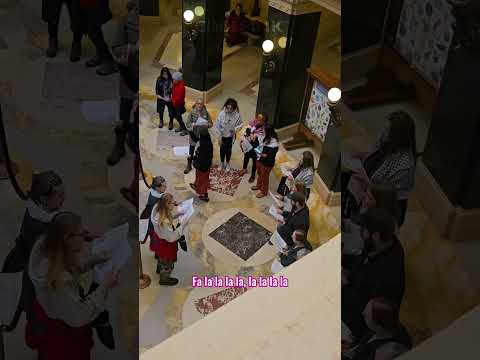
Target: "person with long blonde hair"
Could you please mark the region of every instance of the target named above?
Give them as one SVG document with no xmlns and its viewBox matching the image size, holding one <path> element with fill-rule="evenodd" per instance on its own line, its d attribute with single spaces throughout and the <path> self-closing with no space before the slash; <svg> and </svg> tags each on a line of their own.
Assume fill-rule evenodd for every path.
<svg viewBox="0 0 480 360">
<path fill-rule="evenodd" d="M 31 254 L 28 272 L 35 290 L 35 298 L 32 305 L 31 316 L 27 320 L 26 341 L 28 346 L 38 351 L 39 358 L 53 360 L 61 359 L 78 360 L 89 360 L 92 346 L 93 348 L 92 327 L 96 326 L 99 333 L 97 321 L 105 312 L 105 306 L 108 294 L 117 283 L 118 272 L 111 272 L 101 284 L 92 283 L 92 271 L 95 266 L 109 260 L 110 255 L 104 252 L 97 254 L 92 254 L 84 241 L 85 232 L 82 226 L 81 218 L 77 215 L 67 212 L 58 213 L 50 224 L 46 236 L 42 236 L 36 243 Z M 88 288 L 90 293 L 85 293 Z"/>
<path fill-rule="evenodd" d="M 185 252 L 187 249 L 186 240 L 183 234 L 184 230 L 184 225 L 178 223 L 176 218 L 179 214 L 175 214 L 175 202 L 173 196 L 169 193 L 165 193 L 157 202 L 152 210 L 151 221 L 153 225 L 153 231 L 150 232 L 150 248 L 155 254 L 158 260 L 157 267 L 157 272 L 160 276 L 159 285 L 172 286 L 178 284 L 179 280 L 170 276 L 174 268 L 175 263 L 177 260 L 178 244 Z"/>
</svg>

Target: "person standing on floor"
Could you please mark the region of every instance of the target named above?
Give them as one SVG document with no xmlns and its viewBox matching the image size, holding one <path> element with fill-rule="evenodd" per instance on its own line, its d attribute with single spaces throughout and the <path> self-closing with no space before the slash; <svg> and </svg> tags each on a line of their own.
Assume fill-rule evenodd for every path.
<svg viewBox="0 0 480 360">
<path fill-rule="evenodd" d="M 242 128 L 243 124 L 237 101 L 229 97 L 224 105 L 223 109 L 218 116 L 216 123 L 215 128 L 219 136 L 221 167 L 223 171 L 230 171 L 230 161 L 232 152 L 232 148 L 237 132 Z"/>
<path fill-rule="evenodd" d="M 172 101 L 173 79 L 169 69 L 166 66 L 161 69 L 160 75 L 157 79 L 155 88 L 157 100 L 157 111 L 159 115 L 160 122 L 159 123 L 159 128 L 163 128 L 164 124 L 164 112 L 166 106 L 168 111 L 170 121 L 169 122 L 169 130 L 173 130 L 173 120 L 175 116 L 175 110 L 173 106 Z"/>
<path fill-rule="evenodd" d="M 172 286 L 178 284 L 179 280 L 170 276 L 174 268 L 175 263 L 177 260 L 178 244 L 184 251 L 188 251 L 184 234 L 183 236 L 185 224 L 176 224 L 176 218 L 179 214 L 175 214 L 175 203 L 172 195 L 168 193 L 161 196 L 152 210 L 151 219 L 153 226 L 153 230 L 150 234 L 151 243 L 150 248 L 155 254 L 158 260 L 157 267 L 157 272 L 160 276 L 159 285 Z"/>
<path fill-rule="evenodd" d="M 180 135 L 184 136 L 188 134 L 185 124 L 182 117 L 186 110 L 185 105 L 185 101 L 186 93 L 185 84 L 183 80 L 183 74 L 180 72 L 176 72 L 172 75 L 173 81 L 173 86 L 171 99 L 175 112 L 175 118 L 179 124 L 179 128 L 175 129 L 175 132 L 180 132 Z M 173 130 L 173 123 L 170 123 L 169 130 Z"/>
<path fill-rule="evenodd" d="M 260 144 L 262 142 L 265 135 L 265 124 L 268 122 L 266 114 L 259 113 L 256 117 L 250 120 L 249 125 L 247 129 L 247 137 L 243 140 L 249 142 L 252 148 L 248 151 L 244 151 L 244 156 L 243 169 L 241 173 L 242 176 L 246 174 L 249 161 L 252 160 L 252 172 L 248 182 L 252 183 L 255 181 L 256 173 L 256 164 L 258 155 L 255 150 Z"/>
<path fill-rule="evenodd" d="M 198 99 L 194 105 L 186 120 L 186 127 L 189 133 L 189 156 L 187 160 L 188 162 L 183 174 L 188 174 L 192 169 L 192 161 L 195 149 L 196 146 L 199 140 L 199 130 L 204 128 L 202 127 L 206 125 L 210 128 L 213 126 L 213 123 L 210 115 L 202 99 Z"/>
<path fill-rule="evenodd" d="M 111 289 L 118 284 L 118 272 L 112 272 L 99 284 L 94 283 L 86 284 L 86 280 L 93 277 L 93 267 L 109 260 L 110 255 L 104 252 L 93 255 L 85 245 L 84 236 L 85 232 L 82 226 L 81 217 L 72 213 L 64 212 L 56 215 L 49 225 L 47 234 L 39 238 L 32 250 L 28 268 L 28 273 L 34 287 L 35 296 L 32 306 L 32 315 L 27 319 L 26 342 L 29 347 L 38 351 L 39 359 L 59 360 L 61 359 L 88 360 L 94 343 L 92 337 L 92 327 L 96 327 L 99 335 L 109 332 L 109 348 L 114 349 L 113 330 L 108 323 L 108 314 L 105 309 L 107 298 Z"/>
<path fill-rule="evenodd" d="M 125 141 L 131 126 L 131 122 L 132 112 L 134 108 L 134 104 L 138 101 L 138 82 L 139 60 L 138 37 L 138 15 L 136 10 L 130 9 L 127 15 L 124 28 L 127 42 L 124 46 L 126 50 L 125 55 L 122 59 L 118 59 L 117 66 L 120 72 L 119 83 L 120 104 L 119 111 L 119 123 L 115 128 L 115 144 L 113 149 L 107 158 L 107 163 L 110 167 L 116 165 L 125 155 Z"/>
<path fill-rule="evenodd" d="M 167 184 L 166 179 L 161 176 L 157 176 L 153 178 L 148 198 L 145 207 L 140 216 L 140 219 L 148 219 L 148 227 L 147 232 L 144 239 L 141 243 L 145 243 L 150 233 L 153 229 L 153 225 L 150 219 L 152 213 L 152 209 L 158 201 L 164 194 L 167 188 Z"/>
<path fill-rule="evenodd" d="M 210 169 L 212 165 L 213 155 L 213 146 L 210 135 L 208 131 L 208 127 L 204 126 L 199 132 L 199 145 L 193 158 L 193 163 L 196 170 L 196 176 L 195 183 L 190 185 L 198 194 L 200 200 L 207 202 L 209 201 L 208 193 Z"/>
<path fill-rule="evenodd" d="M 260 154 L 257 163 L 258 174 L 257 179 L 257 184 L 250 189 L 254 190 L 258 190 L 257 198 L 263 198 L 268 194 L 269 184 L 269 176 L 275 164 L 276 157 L 279 147 L 278 136 L 273 126 L 268 123 L 265 127 L 265 137 L 261 145 L 261 152 L 260 148 L 256 150 Z"/>
<path fill-rule="evenodd" d="M 87 34 L 94 45 L 96 49 L 96 56 L 86 62 L 86 67 L 97 67 L 96 73 L 103 76 L 112 74 L 117 71 L 113 57 L 108 46 L 105 41 L 102 29 L 103 25 L 112 19 L 112 14 L 109 5 L 109 0 L 79 0 L 82 14 L 86 20 Z"/>
<path fill-rule="evenodd" d="M 80 60 L 82 51 L 81 42 L 85 30 L 82 26 L 82 19 L 79 0 L 42 0 L 42 18 L 48 25 L 49 45 L 46 51 L 46 56 L 52 58 L 56 56 L 58 51 L 58 29 L 62 8 L 64 4 L 66 5 L 69 13 L 71 30 L 73 34 L 73 38 L 70 55 L 70 61 L 75 62 Z"/>
</svg>

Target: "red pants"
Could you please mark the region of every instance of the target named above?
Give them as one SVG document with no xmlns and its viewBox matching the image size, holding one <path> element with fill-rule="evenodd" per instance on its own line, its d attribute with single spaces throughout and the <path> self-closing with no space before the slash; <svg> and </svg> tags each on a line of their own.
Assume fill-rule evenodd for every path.
<svg viewBox="0 0 480 360">
<path fill-rule="evenodd" d="M 262 163 L 258 159 L 257 162 L 257 170 L 258 174 L 257 178 L 257 182 L 256 186 L 263 195 L 264 195 L 268 194 L 269 184 L 269 180 L 270 172 L 272 171 L 273 167 L 267 167 Z"/>
<path fill-rule="evenodd" d="M 196 170 L 195 188 L 197 193 L 200 195 L 204 195 L 208 194 L 208 188 L 210 184 L 209 182 L 209 178 L 210 170 L 204 172 L 202 171 Z"/>
</svg>

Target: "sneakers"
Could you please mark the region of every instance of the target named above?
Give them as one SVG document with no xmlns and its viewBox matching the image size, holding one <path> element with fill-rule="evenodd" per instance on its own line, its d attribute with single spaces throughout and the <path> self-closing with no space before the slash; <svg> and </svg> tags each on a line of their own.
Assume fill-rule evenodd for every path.
<svg viewBox="0 0 480 360">
<path fill-rule="evenodd" d="M 184 130 L 180 128 L 177 128 L 173 131 L 176 133 L 182 132 Z"/>
<path fill-rule="evenodd" d="M 159 284 L 159 285 L 168 286 L 174 286 L 178 284 L 179 280 L 175 278 L 173 278 L 169 276 L 164 276 L 166 277 L 160 277 Z"/>
<path fill-rule="evenodd" d="M 226 167 L 224 162 L 222 162 L 221 165 L 221 170 L 224 171 L 225 171 Z"/>
<path fill-rule="evenodd" d="M 228 162 L 225 167 L 225 171 L 228 172 L 232 171 L 231 170 L 230 164 Z"/>
<path fill-rule="evenodd" d="M 255 190 L 259 190 L 259 188 L 255 185 L 256 186 L 252 186 L 251 189 L 252 190 L 257 191 Z"/>
<path fill-rule="evenodd" d="M 248 181 L 249 183 L 253 183 L 255 181 L 255 177 L 253 176 L 251 176 Z"/>
<path fill-rule="evenodd" d="M 71 48 L 70 57 L 70 61 L 73 62 L 77 62 L 80 60 L 82 51 L 81 44 L 80 42 L 73 42 Z"/>
<path fill-rule="evenodd" d="M 49 45 L 46 51 L 46 56 L 50 58 L 54 58 L 57 54 L 58 50 L 58 39 L 54 38 L 49 38 Z"/>
</svg>

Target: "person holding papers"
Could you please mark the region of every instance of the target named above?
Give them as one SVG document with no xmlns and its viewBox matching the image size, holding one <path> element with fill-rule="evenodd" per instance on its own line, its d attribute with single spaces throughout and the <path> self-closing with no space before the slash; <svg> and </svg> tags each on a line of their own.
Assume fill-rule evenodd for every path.
<svg viewBox="0 0 480 360">
<path fill-rule="evenodd" d="M 163 67 L 160 72 L 160 76 L 157 78 L 156 83 L 155 89 L 157 100 L 156 105 L 157 111 L 159 115 L 159 128 L 164 128 L 164 115 L 165 107 L 167 107 L 170 121 L 169 122 L 169 130 L 173 130 L 173 122 L 175 115 L 175 110 L 171 99 L 173 87 L 173 79 L 169 69 L 167 67 Z"/>
<path fill-rule="evenodd" d="M 213 146 L 210 135 L 207 128 L 203 128 L 203 130 L 200 134 L 199 146 L 196 151 L 193 159 L 193 163 L 196 170 L 196 176 L 195 183 L 190 185 L 198 194 L 200 200 L 207 202 L 209 201 L 208 190 L 210 183 L 209 181 L 210 169 L 212 165 L 213 153 Z"/>
<path fill-rule="evenodd" d="M 188 174 L 192 169 L 192 161 L 196 146 L 199 140 L 199 133 L 204 127 L 211 128 L 213 124 L 211 117 L 202 99 L 198 99 L 194 105 L 191 112 L 187 116 L 185 124 L 189 135 L 189 156 L 187 160 L 187 165 L 184 171 L 184 174 Z"/>
<path fill-rule="evenodd" d="M 111 271 L 100 284 L 88 283 L 95 266 L 107 262 L 110 258 L 110 254 L 103 252 L 93 255 L 86 246 L 84 240 L 85 232 L 82 226 L 80 217 L 72 213 L 63 212 L 56 215 L 49 225 L 47 234 L 38 239 L 34 247 L 30 258 L 28 272 L 34 287 L 35 293 L 31 314 L 27 318 L 26 341 L 28 346 L 38 351 L 39 358 L 53 360 L 61 359 L 84 360 L 90 359 L 90 351 L 93 346 L 92 327 L 96 327 L 98 335 L 110 333 L 109 344 L 103 343 L 113 349 L 113 332 L 108 322 L 108 315 L 105 311 L 106 301 L 111 289 L 117 285 L 118 271 Z"/>
<path fill-rule="evenodd" d="M 153 231 L 153 225 L 150 220 L 151 214 L 152 214 L 152 210 L 155 205 L 165 192 L 167 188 L 167 184 L 165 179 L 161 176 L 157 176 L 153 178 L 149 194 L 146 205 L 140 216 L 140 219 L 148 219 L 148 229 L 143 243 L 145 243 L 151 231 Z"/>
<path fill-rule="evenodd" d="M 280 203 L 278 203 L 276 207 L 278 212 L 283 218 L 287 218 L 290 214 L 292 212 L 293 206 L 293 202 L 290 195 L 296 193 L 296 192 L 305 193 L 306 188 L 304 183 L 296 180 L 294 183 L 293 187 L 289 194 L 286 196 L 275 195 L 276 199 L 278 199 Z"/>
<path fill-rule="evenodd" d="M 261 148 L 257 148 L 258 158 L 257 165 L 258 171 L 257 184 L 250 189 L 254 190 L 258 190 L 256 197 L 261 198 L 265 197 L 268 193 L 269 185 L 269 176 L 275 164 L 276 157 L 279 147 L 278 136 L 273 126 L 269 124 L 265 124 L 265 137 L 261 145 Z"/>
<path fill-rule="evenodd" d="M 242 128 L 243 124 L 237 101 L 229 97 L 225 103 L 222 111 L 219 114 L 215 126 L 216 131 L 219 137 L 220 153 L 221 164 L 222 170 L 229 172 L 231 168 L 230 166 L 230 162 L 232 151 L 232 147 L 237 133 Z"/>
<path fill-rule="evenodd" d="M 365 189 L 371 184 L 389 184 L 394 185 L 398 193 L 399 204 L 401 212 L 399 227 L 404 223 L 407 206 L 408 197 L 414 186 L 416 162 L 419 155 L 417 152 L 416 143 L 415 123 L 408 113 L 401 111 L 396 111 L 388 115 L 387 119 L 386 126 L 379 140 L 370 153 L 360 155 L 363 167 L 359 170 L 345 169 L 349 171 L 344 174 L 344 179 L 342 179 L 342 187 L 348 186 L 348 191 L 344 187 L 341 192 L 347 196 L 342 197 L 342 208 L 348 209 L 352 207 L 348 205 L 349 199 L 352 203 L 352 197 L 356 199 L 360 199 L 361 195 L 355 195 L 350 182 L 358 182 L 365 185 L 362 187 L 354 187 Z M 343 214 L 348 217 L 348 212 Z M 356 204 L 358 207 L 358 201 L 356 200 Z"/>
<path fill-rule="evenodd" d="M 249 182 L 252 183 L 255 181 L 256 173 L 257 152 L 255 150 L 260 144 L 262 142 L 265 135 L 265 130 L 264 128 L 267 121 L 266 115 L 260 113 L 249 122 L 249 126 L 246 130 L 244 137 L 241 141 L 240 145 L 244 155 L 243 169 L 241 174 L 242 176 L 246 174 L 249 161 L 252 160 L 252 171 L 250 179 L 249 177 Z"/>
<path fill-rule="evenodd" d="M 288 246 L 293 246 L 294 244 L 292 238 L 293 233 L 298 230 L 301 230 L 308 234 L 309 226 L 309 210 L 305 203 L 306 199 L 304 193 L 297 192 L 289 195 L 289 197 L 293 203 L 293 207 L 291 212 L 287 218 L 285 218 L 285 222 L 277 227 L 277 229 L 269 243 L 273 245 L 274 244 L 281 250 L 285 249 Z"/>
<path fill-rule="evenodd" d="M 293 182 L 296 181 L 303 182 L 305 186 L 305 194 L 307 199 L 309 198 L 311 190 L 313 183 L 315 171 L 314 166 L 314 157 L 311 151 L 306 151 L 302 153 L 302 158 L 299 162 L 296 168 L 292 169 L 288 169 L 288 175 L 286 175 L 281 179 L 278 192 L 284 194 L 288 193 Z"/>
<path fill-rule="evenodd" d="M 185 252 L 187 250 L 185 237 L 183 234 L 184 228 L 186 224 L 177 224 L 174 217 L 175 203 L 172 195 L 166 192 L 158 201 L 152 210 L 151 221 L 153 225 L 153 230 L 150 235 L 151 239 L 150 249 L 155 253 L 158 260 L 157 268 L 157 272 L 160 276 L 159 285 L 172 286 L 178 284 L 179 280 L 170 276 L 173 270 L 174 265 L 177 260 L 178 245 L 180 245 Z"/>
<path fill-rule="evenodd" d="M 284 252 L 280 253 L 278 258 L 273 261 L 271 269 L 272 273 L 277 273 L 309 253 L 314 250 L 308 240 L 307 240 L 305 231 L 301 230 L 296 230 L 292 236 L 293 243 L 293 247 L 283 251 Z"/>
</svg>

